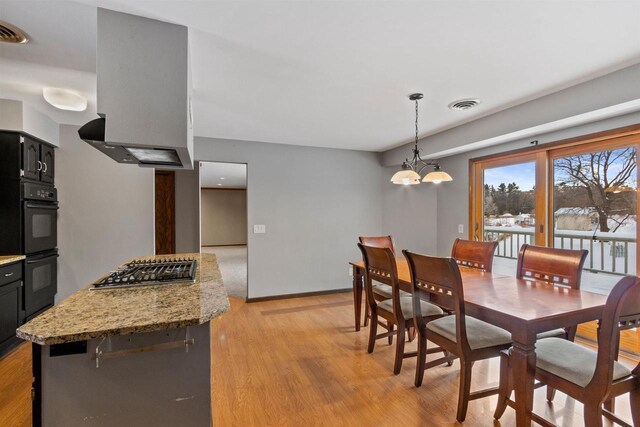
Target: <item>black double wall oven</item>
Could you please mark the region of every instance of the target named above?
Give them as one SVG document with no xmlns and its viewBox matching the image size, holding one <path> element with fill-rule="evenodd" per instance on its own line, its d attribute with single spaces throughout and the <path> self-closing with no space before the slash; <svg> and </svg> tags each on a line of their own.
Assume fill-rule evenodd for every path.
<svg viewBox="0 0 640 427">
<path fill-rule="evenodd" d="M 57 191 L 54 185 L 53 174 L 54 149 L 51 145 L 25 134 L 0 131 L 0 229 L 0 255 L 8 255 L 21 254 L 26 256 L 23 269 L 24 288 L 22 302 L 26 321 L 54 304 L 54 298 L 57 291 L 57 224 L 58 206 Z"/>
<path fill-rule="evenodd" d="M 24 268 L 24 276 L 25 284 L 24 297 L 25 311 L 27 318 L 52 305 L 57 289 L 57 213 L 58 209 L 57 192 L 55 188 L 41 184 L 28 182 L 23 182 L 22 212 L 24 229 L 23 241 L 26 258 Z"/>
</svg>

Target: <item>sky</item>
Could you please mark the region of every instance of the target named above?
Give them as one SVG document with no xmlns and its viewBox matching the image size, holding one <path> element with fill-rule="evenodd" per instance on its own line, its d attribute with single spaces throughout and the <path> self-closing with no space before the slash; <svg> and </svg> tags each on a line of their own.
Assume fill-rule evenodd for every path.
<svg viewBox="0 0 640 427">
<path fill-rule="evenodd" d="M 527 162 L 518 164 L 488 169 L 485 169 L 484 176 L 484 183 L 496 187 L 501 183 L 507 184 L 513 182 L 517 184 L 522 191 L 527 191 L 532 189 L 535 184 L 535 162 Z M 616 162 L 612 163 L 607 174 L 610 180 L 620 171 L 625 159 L 619 157 Z M 632 173 L 632 176 L 626 181 L 626 185 L 636 187 L 636 175 Z M 560 175 L 555 175 L 556 185 L 559 181 L 567 179 Z M 625 151 L 624 147 L 613 151 L 614 155 Z"/>
<path fill-rule="evenodd" d="M 523 163 L 489 169 L 485 169 L 484 174 L 484 183 L 496 187 L 501 183 L 507 184 L 513 182 L 515 182 L 519 187 L 521 191 L 527 191 L 532 189 L 535 184 L 535 162 L 526 162 L 528 163 Z"/>
</svg>

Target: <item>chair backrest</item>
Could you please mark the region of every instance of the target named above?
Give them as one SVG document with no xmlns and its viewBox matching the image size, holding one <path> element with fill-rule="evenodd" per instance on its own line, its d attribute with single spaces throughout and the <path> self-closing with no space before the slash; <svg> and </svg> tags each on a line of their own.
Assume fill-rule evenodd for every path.
<svg viewBox="0 0 640 427">
<path fill-rule="evenodd" d="M 621 279 L 614 287 L 608 296 L 601 320 L 598 341 L 598 353 L 595 373 L 587 388 L 593 389 L 597 395 L 607 396 L 613 377 L 613 363 L 617 358 L 619 346 L 620 331 L 635 328 L 640 328 L 640 278 L 633 276 L 629 276 Z M 632 372 L 636 377 L 640 378 L 640 362 Z"/>
<path fill-rule="evenodd" d="M 455 259 L 458 264 L 468 267 L 480 269 L 488 272 L 492 271 L 493 260 L 496 247 L 498 246 L 498 242 L 489 242 L 465 240 L 457 238 L 454 242 L 452 249 L 451 257 Z"/>
<path fill-rule="evenodd" d="M 395 249 L 393 240 L 392 236 L 388 235 L 389 236 L 370 236 L 372 237 L 360 236 L 359 239 L 360 243 L 366 246 L 374 247 L 379 248 L 390 248 L 395 257 Z"/>
<path fill-rule="evenodd" d="M 586 250 L 580 250 L 560 249 L 523 244 L 519 252 L 516 276 L 520 278 L 539 280 L 550 282 L 556 285 L 560 285 L 576 289 L 580 289 L 580 283 L 582 270 L 588 251 Z"/>
<path fill-rule="evenodd" d="M 456 336 L 458 345 L 466 354 L 470 352 L 466 331 L 464 295 L 461 275 L 456 261 L 451 258 L 435 257 L 413 253 L 403 249 L 404 255 L 408 262 L 414 294 L 428 294 L 432 303 L 436 304 L 447 310 L 456 312 Z"/>
<path fill-rule="evenodd" d="M 393 313 L 396 318 L 402 317 L 402 313 L 400 305 L 398 279 L 397 268 L 395 260 L 395 256 L 391 249 L 387 247 L 381 248 L 380 247 L 368 246 L 358 243 L 358 246 L 362 253 L 365 265 L 364 284 L 365 290 L 370 307 L 375 308 L 377 303 L 373 293 L 372 281 L 375 281 L 392 286 Z"/>
</svg>

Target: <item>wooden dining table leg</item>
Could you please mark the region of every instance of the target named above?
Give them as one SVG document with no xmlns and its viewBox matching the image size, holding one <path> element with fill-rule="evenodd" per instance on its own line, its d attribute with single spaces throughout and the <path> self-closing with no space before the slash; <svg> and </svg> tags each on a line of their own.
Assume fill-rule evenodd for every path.
<svg viewBox="0 0 640 427">
<path fill-rule="evenodd" d="M 510 357 L 514 383 L 515 399 L 516 423 L 516 427 L 530 427 L 532 422 L 531 415 L 533 406 L 533 402 L 535 371 L 536 358 L 535 349 L 535 333 L 534 335 L 521 338 L 513 337 L 513 347 Z"/>
<path fill-rule="evenodd" d="M 361 323 L 362 303 L 363 283 L 363 279 L 361 271 L 359 268 L 353 267 L 353 288 L 355 320 L 355 330 L 360 332 Z"/>
</svg>

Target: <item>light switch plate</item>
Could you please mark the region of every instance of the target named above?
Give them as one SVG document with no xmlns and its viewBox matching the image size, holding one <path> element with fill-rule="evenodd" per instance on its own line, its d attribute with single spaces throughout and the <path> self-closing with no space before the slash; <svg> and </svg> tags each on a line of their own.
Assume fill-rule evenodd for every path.
<svg viewBox="0 0 640 427">
<path fill-rule="evenodd" d="M 458 233 L 463 234 L 464 232 L 464 228 L 463 224 L 458 224 Z"/>
<path fill-rule="evenodd" d="M 254 224 L 254 234 L 262 234 L 266 233 L 266 225 L 262 224 Z"/>
</svg>

